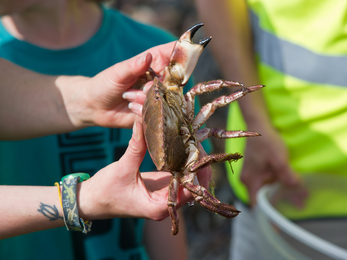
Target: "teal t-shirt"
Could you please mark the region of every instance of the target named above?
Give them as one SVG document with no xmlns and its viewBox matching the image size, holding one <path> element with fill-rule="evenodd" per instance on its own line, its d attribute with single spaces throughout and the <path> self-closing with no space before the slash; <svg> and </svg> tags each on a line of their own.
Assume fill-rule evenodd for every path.
<svg viewBox="0 0 347 260">
<path fill-rule="evenodd" d="M 125 151 L 133 131 L 129 129 L 113 129 L 97 127 L 92 127 L 86 129 L 59 135 L 53 135 L 40 138 L 22 141 L 12 141 L 0 142 L 0 185 L 38 185 L 51 186 L 64 175 L 75 172 L 85 172 L 92 175 L 105 166 L 119 159 Z M 154 46 L 176 40 L 172 35 L 158 28 L 142 24 L 135 21 L 115 10 L 103 8 L 103 19 L 102 26 L 93 38 L 81 46 L 75 48 L 63 50 L 52 50 L 44 49 L 16 39 L 9 34 L 0 23 L 0 56 L 26 68 L 45 74 L 58 75 L 74 75 L 93 76 L 116 63 L 132 57 Z M 77 232 L 68 232 L 65 227 L 33 233 L 0 241 L 0 259 L 53 259 L 65 260 L 74 259 L 148 259 L 142 240 L 143 219 L 114 219 L 93 222 L 92 232 L 87 235 Z M 147 153 L 140 171 L 150 171 L 156 169 Z"/>
</svg>

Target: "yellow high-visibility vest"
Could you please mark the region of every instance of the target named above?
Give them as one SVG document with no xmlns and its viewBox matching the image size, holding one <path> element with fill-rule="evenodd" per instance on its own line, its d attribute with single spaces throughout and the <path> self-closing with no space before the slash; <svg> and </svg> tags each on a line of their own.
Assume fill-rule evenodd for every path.
<svg viewBox="0 0 347 260">
<path fill-rule="evenodd" d="M 299 174 L 325 173 L 332 174 L 347 174 L 347 1 L 337 0 L 322 0 L 318 1 L 306 0 L 248 0 L 254 35 L 260 84 L 267 85 L 262 90 L 273 125 L 279 132 L 289 151 L 291 167 Z M 249 200 L 246 188 L 241 182 L 239 177 L 242 167 L 242 161 L 233 164 L 234 175 L 227 163 L 228 177 L 234 192 L 238 199 L 247 204 Z M 227 130 L 247 130 L 238 105 L 235 101 L 229 109 Z M 333 208 L 325 209 L 325 205 L 321 205 L 322 212 L 304 212 L 298 217 L 334 215 L 347 215 L 347 206 L 342 207 L 338 202 L 339 198 L 335 196 Z M 226 152 L 240 152 L 244 154 L 246 139 L 229 139 L 226 143 Z"/>
</svg>

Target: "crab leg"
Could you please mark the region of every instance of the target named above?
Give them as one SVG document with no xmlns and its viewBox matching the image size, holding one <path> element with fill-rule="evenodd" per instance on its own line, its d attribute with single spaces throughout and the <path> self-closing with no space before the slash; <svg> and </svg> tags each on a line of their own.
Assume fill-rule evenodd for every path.
<svg viewBox="0 0 347 260">
<path fill-rule="evenodd" d="M 241 154 L 237 153 L 224 153 L 222 154 L 214 154 L 205 156 L 199 160 L 197 161 L 189 167 L 188 166 L 188 171 L 193 172 L 195 172 L 208 166 L 214 163 L 218 163 L 228 161 L 236 161 L 242 158 L 243 157 Z"/>
<path fill-rule="evenodd" d="M 244 137 L 252 137 L 259 136 L 261 135 L 255 132 L 249 132 L 238 130 L 240 131 L 228 131 L 220 129 L 212 128 L 202 128 L 204 129 L 199 129 L 196 133 L 196 137 L 198 142 L 201 142 L 208 138 L 212 136 L 221 139 L 233 138 Z"/>
<path fill-rule="evenodd" d="M 178 215 L 176 210 L 177 200 L 177 196 L 179 188 L 180 183 L 179 180 L 179 173 L 177 172 L 172 172 L 172 175 L 169 187 L 168 202 L 167 201 L 169 214 L 172 222 L 172 235 L 176 235 L 179 231 L 179 220 Z"/>
<path fill-rule="evenodd" d="M 194 118 L 194 99 L 196 95 L 198 95 L 209 92 L 214 91 L 218 89 L 220 89 L 224 87 L 231 87 L 235 86 L 237 87 L 241 87 L 244 85 L 242 84 L 234 81 L 220 80 L 211 80 L 213 81 L 203 82 L 198 84 L 185 94 L 185 99 L 187 103 L 187 110 L 186 114 L 188 115 L 188 118 L 191 122 Z"/>
<path fill-rule="evenodd" d="M 192 126 L 195 131 L 201 127 L 206 121 L 214 112 L 216 108 L 225 106 L 249 93 L 250 93 L 264 87 L 264 85 L 254 85 L 256 86 L 251 86 L 246 88 L 242 88 L 241 90 L 236 91 L 230 95 L 228 96 L 222 96 L 207 104 L 203 107 L 202 107 L 200 111 L 192 123 Z"/>
<path fill-rule="evenodd" d="M 210 211 L 218 214 L 227 218 L 233 218 L 237 216 L 240 212 L 234 207 L 230 205 L 223 203 L 222 203 L 208 192 L 204 187 L 198 185 L 194 185 L 191 180 L 190 182 L 184 182 L 183 185 L 186 188 L 191 192 L 196 202 Z"/>
<path fill-rule="evenodd" d="M 200 186 L 196 176 L 196 171 L 205 167 L 215 162 L 220 162 L 224 161 L 237 160 L 243 157 L 239 154 L 236 153 L 234 154 L 208 155 L 198 160 L 198 148 L 191 143 L 189 158 L 185 169 L 181 178 L 181 182 L 183 186 L 189 190 L 192 194 L 196 202 L 210 211 L 214 212 L 218 214 L 227 218 L 231 218 L 235 217 L 240 213 L 237 209 L 230 205 L 222 203 L 208 192 L 204 187 Z"/>
<path fill-rule="evenodd" d="M 231 205 L 226 204 L 222 203 L 207 191 L 207 189 L 199 185 L 195 170 L 193 173 L 187 170 L 192 167 L 187 167 L 183 173 L 181 180 L 182 185 L 191 192 L 196 202 L 202 206 L 210 211 L 218 214 L 227 218 L 234 218 L 241 212 Z M 243 157 L 240 154 L 239 156 Z M 200 167 L 203 168 L 205 167 Z"/>
<path fill-rule="evenodd" d="M 179 220 L 178 215 L 176 210 L 177 200 L 177 196 L 179 188 L 180 182 L 180 173 L 178 172 L 172 172 L 171 171 L 172 175 L 169 187 L 168 202 L 168 209 L 170 217 L 172 221 L 172 235 L 176 235 L 179 231 Z M 188 143 L 190 151 L 188 156 L 187 165 L 190 165 L 197 161 L 198 161 L 199 155 L 199 151 L 196 146 L 193 140 L 190 140 Z M 192 181 L 196 175 L 195 173 L 189 173 L 188 171 L 187 176 L 182 176 L 181 181 L 186 177 L 188 179 L 185 181 Z"/>
</svg>

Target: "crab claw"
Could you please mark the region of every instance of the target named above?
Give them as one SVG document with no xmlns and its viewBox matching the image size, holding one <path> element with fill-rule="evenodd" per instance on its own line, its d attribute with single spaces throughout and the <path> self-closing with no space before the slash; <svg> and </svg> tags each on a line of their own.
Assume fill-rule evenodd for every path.
<svg viewBox="0 0 347 260">
<path fill-rule="evenodd" d="M 165 86 L 172 87 L 179 87 L 186 84 L 190 77 L 195 67 L 199 57 L 204 49 L 213 37 L 210 37 L 200 40 L 198 44 L 193 43 L 192 39 L 195 34 L 203 25 L 203 23 L 200 23 L 193 26 L 184 33 L 177 42 L 174 48 L 171 56 L 170 63 L 165 69 L 163 82 Z"/>
</svg>

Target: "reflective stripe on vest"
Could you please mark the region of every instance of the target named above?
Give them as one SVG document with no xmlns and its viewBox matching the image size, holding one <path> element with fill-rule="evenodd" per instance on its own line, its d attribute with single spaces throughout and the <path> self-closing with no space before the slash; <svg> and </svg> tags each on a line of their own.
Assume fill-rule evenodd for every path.
<svg viewBox="0 0 347 260">
<path fill-rule="evenodd" d="M 258 58 L 257 66 L 261 84 L 265 84 L 266 88 L 261 90 L 265 98 L 271 121 L 283 140 L 288 150 L 290 163 L 293 170 L 301 176 L 312 174 L 326 173 L 336 176 L 347 174 L 347 91 L 347 61 L 347 23 L 345 18 L 347 14 L 347 1 L 337 0 L 332 5 L 330 0 L 314 1 L 305 0 L 291 1 L 261 0 L 248 0 L 249 7 L 253 10 L 252 21 Z M 346 204 L 341 195 L 331 189 L 330 199 L 335 205 L 329 204 L 329 209 L 321 206 L 323 201 L 316 201 L 311 208 L 299 212 L 290 208 L 286 215 L 294 219 L 314 217 L 332 217 L 347 216 L 347 208 L 340 206 Z M 233 165 L 234 174 L 227 164 L 228 177 L 236 197 L 245 203 L 249 202 L 247 188 L 240 180 L 242 160 Z M 229 111 L 227 129 L 232 130 L 246 130 L 246 126 L 237 102 L 231 104 Z M 227 139 L 226 144 L 226 152 L 239 152 L 245 155 L 245 139 Z M 317 190 L 318 196 L 323 195 Z"/>
<path fill-rule="evenodd" d="M 310 82 L 347 87 L 347 56 L 335 56 L 321 55 L 313 52 L 307 49 L 279 38 L 272 34 L 260 28 L 257 16 L 251 11 L 251 16 L 253 32 L 257 40 L 256 42 L 255 49 L 256 53 L 260 54 L 261 62 L 270 66 L 285 74 Z"/>
</svg>

